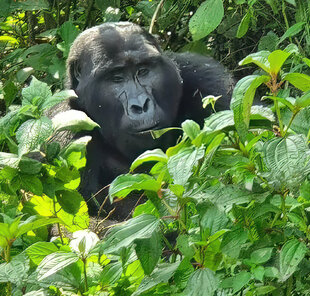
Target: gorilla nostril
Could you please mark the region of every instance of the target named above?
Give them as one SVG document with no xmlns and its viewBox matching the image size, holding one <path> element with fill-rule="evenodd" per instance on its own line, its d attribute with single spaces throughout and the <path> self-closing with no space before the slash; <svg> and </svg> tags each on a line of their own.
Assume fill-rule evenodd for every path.
<svg viewBox="0 0 310 296">
<path fill-rule="evenodd" d="M 143 108 L 143 112 L 147 112 L 147 111 L 149 108 L 149 102 L 150 100 L 151 99 L 147 98 L 144 104 Z"/>
<path fill-rule="evenodd" d="M 141 114 L 143 112 L 143 108 L 137 105 L 132 105 L 130 108 L 133 114 Z"/>
</svg>

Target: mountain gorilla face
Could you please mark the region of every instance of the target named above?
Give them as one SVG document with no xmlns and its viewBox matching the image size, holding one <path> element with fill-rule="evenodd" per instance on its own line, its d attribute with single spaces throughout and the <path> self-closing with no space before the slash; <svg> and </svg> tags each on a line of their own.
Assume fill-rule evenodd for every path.
<svg viewBox="0 0 310 296">
<path fill-rule="evenodd" d="M 152 40 L 147 40 L 139 27 L 133 25 L 130 27 L 126 26 L 107 26 L 94 28 L 93 33 L 97 36 L 92 39 L 87 52 L 82 52 L 78 60 L 69 62 L 72 82 L 79 99 L 79 105 L 87 114 L 101 126 L 100 133 L 104 140 L 108 142 L 124 155 L 135 156 L 147 148 L 152 148 L 156 143 L 146 131 L 171 126 L 176 117 L 182 90 L 182 81 L 175 63 L 161 54 L 160 50 Z"/>
</svg>

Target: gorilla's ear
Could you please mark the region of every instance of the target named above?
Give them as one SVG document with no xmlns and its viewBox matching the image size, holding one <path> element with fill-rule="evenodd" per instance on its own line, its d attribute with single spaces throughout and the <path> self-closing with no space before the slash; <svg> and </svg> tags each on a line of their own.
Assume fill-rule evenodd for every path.
<svg viewBox="0 0 310 296">
<path fill-rule="evenodd" d="M 75 61 L 71 61 L 69 65 L 69 78 L 70 88 L 74 90 L 76 89 L 80 81 L 81 75 L 81 66 L 79 61 L 77 60 L 73 60 Z"/>
</svg>

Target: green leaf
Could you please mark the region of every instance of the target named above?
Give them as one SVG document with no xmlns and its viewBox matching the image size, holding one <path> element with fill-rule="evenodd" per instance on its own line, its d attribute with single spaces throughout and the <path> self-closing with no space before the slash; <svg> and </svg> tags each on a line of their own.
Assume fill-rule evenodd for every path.
<svg viewBox="0 0 310 296">
<path fill-rule="evenodd" d="M 166 154 L 160 149 L 155 149 L 153 150 L 148 150 L 146 151 L 135 159 L 131 165 L 130 170 L 131 171 L 133 171 L 142 164 L 146 162 L 152 161 L 155 162 L 162 162 L 167 163 L 168 158 Z"/>
<path fill-rule="evenodd" d="M 282 66 L 287 59 L 291 54 L 291 53 L 285 51 L 279 50 L 275 50 L 277 51 L 273 51 L 268 57 L 268 60 L 270 64 L 270 72 L 274 75 L 276 76 L 279 72 Z"/>
<path fill-rule="evenodd" d="M 158 262 L 161 256 L 162 252 L 161 236 L 156 231 L 152 233 L 150 238 L 144 239 L 137 239 L 135 242 L 135 249 L 137 256 L 146 275 L 150 275 L 154 269 Z"/>
<path fill-rule="evenodd" d="M 245 65 L 250 63 L 254 63 L 255 64 L 264 70 L 265 72 L 270 73 L 270 64 L 268 60 L 270 53 L 269 51 L 259 51 L 261 52 L 254 53 L 249 55 L 245 58 L 239 62 L 239 65 Z M 255 75 L 244 77 L 243 80 L 247 78 L 248 77 L 248 79 Z"/>
<path fill-rule="evenodd" d="M 237 38 L 241 38 L 247 33 L 251 19 L 251 13 L 248 11 L 244 16 L 241 21 L 240 26 L 239 24 L 236 36 Z"/>
<path fill-rule="evenodd" d="M 78 132 L 84 130 L 91 130 L 95 128 L 95 127 L 99 127 L 99 125 L 89 118 L 84 112 L 76 110 L 69 110 L 58 114 L 52 118 L 53 126 L 55 131 L 59 132 L 60 131 L 69 130 L 73 132 Z"/>
<path fill-rule="evenodd" d="M 131 295 L 134 296 L 141 295 L 142 293 L 147 291 L 152 288 L 161 283 L 167 283 L 169 280 L 173 275 L 177 269 L 180 264 L 180 262 L 175 262 L 177 263 L 163 263 L 158 266 L 150 276 L 146 276 L 142 279 L 141 283 L 138 288 L 138 290 L 134 293 Z"/>
<path fill-rule="evenodd" d="M 64 23 L 63 23 L 59 30 L 59 34 L 64 42 L 57 44 L 57 48 L 61 50 L 63 53 L 65 58 L 68 57 L 69 51 L 72 44 L 75 39 L 78 35 L 79 34 L 79 30 L 77 28 L 72 22 L 73 21 L 68 21 Z"/>
<path fill-rule="evenodd" d="M 266 178 L 277 190 L 282 188 L 284 186 L 293 190 L 297 190 L 305 179 L 310 170 L 309 156 L 309 151 L 304 135 L 291 135 L 284 139 L 276 138 L 270 140 L 264 144 L 263 148 L 264 156 L 263 160 L 268 170 L 266 174 Z"/>
<path fill-rule="evenodd" d="M 104 268 L 100 276 L 100 282 L 104 283 L 102 284 L 107 284 L 112 285 L 116 283 L 121 277 L 123 269 L 122 268 L 122 263 L 120 262 L 113 262 L 115 263 L 111 263 L 104 267 Z"/>
<path fill-rule="evenodd" d="M 29 258 L 35 265 L 39 265 L 40 263 L 46 256 L 58 251 L 58 248 L 53 243 L 49 242 L 37 242 L 30 246 L 26 249 L 26 252 Z"/>
<path fill-rule="evenodd" d="M 33 216 L 32 216 L 26 220 L 21 222 L 18 228 L 18 230 L 16 234 L 16 237 L 18 237 L 28 232 L 47 225 L 51 225 L 52 224 L 61 222 L 61 220 L 57 218 L 40 218 L 33 221 Z"/>
<path fill-rule="evenodd" d="M 250 273 L 245 271 L 242 271 L 235 276 L 234 275 L 233 282 L 233 292 L 235 293 L 240 290 L 249 282 L 251 278 L 251 274 Z"/>
<path fill-rule="evenodd" d="M 293 239 L 285 243 L 280 252 L 280 279 L 278 279 L 282 282 L 286 281 L 297 269 L 298 265 L 304 257 L 308 249 L 304 243 L 297 240 L 297 239 Z"/>
<path fill-rule="evenodd" d="M 207 0 L 202 3 L 198 8 L 195 13 L 191 18 L 189 24 L 189 29 L 195 41 L 200 39 L 206 36 L 210 33 L 219 25 L 223 18 L 224 14 L 223 0 Z"/>
<path fill-rule="evenodd" d="M 195 252 L 195 249 L 193 245 L 190 245 L 189 239 L 189 235 L 183 234 L 182 234 L 178 236 L 177 241 L 177 247 L 180 251 L 184 257 L 186 257 L 190 259 L 194 256 Z"/>
<path fill-rule="evenodd" d="M 35 72 L 33 68 L 31 67 L 28 67 L 24 68 L 20 70 L 16 73 L 16 78 L 18 82 L 22 84 Z"/>
<path fill-rule="evenodd" d="M 286 75 L 285 75 L 283 79 L 284 80 L 288 81 L 297 88 L 305 92 L 310 90 L 310 76 L 306 75 L 307 74 L 295 73 L 290 73 Z"/>
<path fill-rule="evenodd" d="M 297 98 L 295 102 L 295 105 L 300 108 L 304 108 L 310 105 L 310 90 L 309 90 L 300 97 Z"/>
<path fill-rule="evenodd" d="M 43 186 L 39 178 L 36 177 L 32 175 L 28 175 L 24 174 L 20 176 L 21 182 L 21 188 L 27 191 L 31 192 L 36 195 L 42 195 L 43 191 Z"/>
<path fill-rule="evenodd" d="M 103 249 L 105 253 L 114 253 L 120 251 L 121 248 L 126 248 L 133 244 L 137 239 L 146 239 L 152 237 L 153 233 L 157 230 L 160 222 L 155 216 L 147 214 L 142 215 L 128 220 L 125 224 L 118 226 L 113 227 L 111 231 L 108 234 L 107 239 L 103 245 Z"/>
<path fill-rule="evenodd" d="M 34 175 L 40 172 L 42 167 L 42 163 L 34 159 L 33 159 L 26 157 L 23 156 L 20 160 L 19 164 L 18 165 L 19 168 L 22 173 Z"/>
<path fill-rule="evenodd" d="M 16 133 L 16 138 L 19 144 L 18 147 L 18 155 L 21 156 L 35 150 L 38 150 L 41 144 L 42 144 L 51 136 L 53 131 L 52 122 L 49 118 L 44 116 L 39 119 L 30 119 L 23 123 L 19 128 Z"/>
<path fill-rule="evenodd" d="M 18 155 L 10 153 L 2 152 L 0 152 L 0 167 L 2 167 L 2 168 L 6 166 L 13 168 L 18 168 L 18 166 L 20 159 L 18 156 Z"/>
<path fill-rule="evenodd" d="M 27 280 L 28 274 L 30 267 L 29 260 L 25 254 L 21 253 L 14 257 L 12 259 L 9 263 L 6 263 L 0 264 L 0 282 L 5 283 L 10 282 L 16 285 L 19 285 Z M 2 295 L 7 295 L 7 293 L 6 293 Z"/>
<path fill-rule="evenodd" d="M 265 96 L 261 99 L 263 100 L 266 99 L 270 99 L 274 101 L 277 101 L 285 105 L 286 106 L 292 111 L 294 110 L 294 105 L 288 100 L 284 98 L 272 96 Z"/>
<path fill-rule="evenodd" d="M 183 293 L 187 296 L 213 296 L 215 291 L 216 291 L 219 286 L 219 281 L 216 277 L 214 272 L 207 268 L 203 268 L 205 269 L 199 269 L 194 272 L 190 277 L 186 288 Z"/>
<path fill-rule="evenodd" d="M 251 262 L 258 265 L 266 262 L 270 259 L 273 251 L 273 248 L 261 248 L 263 249 L 259 249 L 251 253 Z"/>
<path fill-rule="evenodd" d="M 194 140 L 200 132 L 200 126 L 195 121 L 191 120 L 187 120 L 182 123 L 182 128 L 185 134 L 192 140 Z"/>
<path fill-rule="evenodd" d="M 45 83 L 38 80 L 33 76 L 30 85 L 22 90 L 22 94 L 23 98 L 22 101 L 22 105 L 34 104 L 34 105 L 41 106 L 48 98 L 52 96 L 52 93 L 49 86 Z M 36 104 L 35 104 L 34 99 L 35 99 L 38 98 L 38 100 Z"/>
<path fill-rule="evenodd" d="M 49 255 L 44 258 L 39 265 L 37 269 L 38 275 L 38 280 L 41 281 L 44 279 L 49 277 L 60 271 L 66 267 L 78 261 L 79 260 L 78 256 L 74 253 L 57 252 Z"/>
<path fill-rule="evenodd" d="M 176 154 L 172 156 L 168 159 L 168 164 L 167 164 L 169 172 L 173 179 L 175 184 L 185 185 L 192 173 L 193 168 L 197 165 L 199 160 L 204 157 L 205 149 L 203 146 L 198 148 L 192 147 L 187 147 L 182 149 Z"/>
<path fill-rule="evenodd" d="M 243 245 L 247 240 L 248 239 L 248 235 L 246 231 L 245 232 L 242 228 L 238 228 L 230 232 L 225 233 L 222 241 L 221 248 L 223 253 L 233 258 L 238 258 L 240 252 Z"/>
<path fill-rule="evenodd" d="M 306 58 L 304 58 L 302 59 L 305 64 L 309 67 L 310 67 L 310 59 Z"/>
<path fill-rule="evenodd" d="M 60 103 L 65 100 L 70 99 L 78 97 L 77 96 L 73 90 L 64 90 L 54 94 L 54 95 L 47 98 L 43 103 L 41 107 L 42 110 L 48 109 Z"/>
<path fill-rule="evenodd" d="M 263 266 L 256 266 L 252 268 L 251 271 L 254 276 L 256 280 L 263 282 L 265 270 Z"/>
<path fill-rule="evenodd" d="M 269 76 L 250 75 L 242 79 L 237 83 L 232 95 L 232 99 L 229 107 L 233 110 L 234 114 L 234 118 L 236 129 L 244 143 L 246 136 L 248 132 L 249 124 L 250 120 L 251 108 L 256 90 L 262 83 L 265 83 L 270 80 Z"/>
<path fill-rule="evenodd" d="M 153 191 L 157 192 L 160 188 L 161 184 L 151 176 L 144 174 L 138 174 L 130 175 L 132 174 L 128 174 L 124 175 L 121 175 L 116 178 L 111 184 L 109 190 L 109 194 L 111 198 L 116 196 L 120 198 L 126 197 L 129 193 L 135 190 L 146 190 Z"/>
<path fill-rule="evenodd" d="M 256 295 L 270 295 L 271 292 L 277 289 L 276 287 L 272 286 L 259 286 L 261 287 L 257 287 L 255 290 Z"/>
<path fill-rule="evenodd" d="M 303 28 L 305 24 L 305 22 L 298 22 L 292 26 L 283 34 L 278 43 L 278 45 L 284 41 L 285 39 L 293 36 L 299 33 Z"/>
</svg>

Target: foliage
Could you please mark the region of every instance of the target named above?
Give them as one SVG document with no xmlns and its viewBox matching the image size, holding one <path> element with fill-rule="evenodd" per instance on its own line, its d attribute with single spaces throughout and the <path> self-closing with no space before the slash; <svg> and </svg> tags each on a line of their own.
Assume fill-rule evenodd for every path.
<svg viewBox="0 0 310 296">
<path fill-rule="evenodd" d="M 310 294 L 309 238 L 309 204 L 310 184 L 309 143 L 310 133 L 309 18 L 310 2 L 302 0 L 181 0 L 122 1 L 82 0 L 30 0 L 22 1 L 4 0 L 0 9 L 0 55 L 1 59 L 0 108 L 3 115 L 0 119 L 0 295 L 88 295 L 92 296 L 119 295 L 304 295 Z M 49 109 L 76 96 L 70 91 L 58 91 L 64 87 L 65 63 L 71 44 L 82 29 L 102 22 L 131 20 L 156 33 L 165 49 L 210 53 L 234 70 L 240 79 L 234 90 L 230 110 L 215 113 L 206 119 L 203 128 L 190 119 L 182 124 L 182 140 L 165 152 L 157 149 L 143 153 L 133 162 L 129 173 L 116 178 L 110 186 L 110 198 L 130 198 L 132 192 L 143 191 L 147 201 L 136 208 L 132 218 L 113 227 L 103 239 L 86 229 L 90 226 L 86 203 L 77 190 L 80 180 L 79 170 L 85 165 L 85 148 L 91 137 L 83 137 L 65 144 L 57 140 L 64 133 L 91 129 L 98 126 L 80 111 L 70 111 L 48 118 Z M 136 173 L 145 162 L 153 165 L 149 173 Z M 205 106 L 222 98 L 209 96 L 203 100 Z M 266 105 L 252 106 L 262 93 Z M 47 228 L 55 223 L 57 230 L 52 239 Z M 172 129 L 152 131 L 155 138 Z"/>
</svg>

